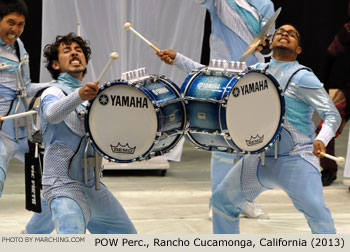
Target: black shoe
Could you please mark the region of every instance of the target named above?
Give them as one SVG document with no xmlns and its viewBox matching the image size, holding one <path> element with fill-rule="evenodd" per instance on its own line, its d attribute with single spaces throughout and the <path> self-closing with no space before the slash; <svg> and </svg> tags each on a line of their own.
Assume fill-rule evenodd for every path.
<svg viewBox="0 0 350 252">
<path fill-rule="evenodd" d="M 336 180 L 337 176 L 336 178 L 336 172 L 327 170 L 324 170 L 321 172 L 322 176 L 322 182 L 323 186 L 327 186 L 331 185 L 334 180 Z"/>
</svg>

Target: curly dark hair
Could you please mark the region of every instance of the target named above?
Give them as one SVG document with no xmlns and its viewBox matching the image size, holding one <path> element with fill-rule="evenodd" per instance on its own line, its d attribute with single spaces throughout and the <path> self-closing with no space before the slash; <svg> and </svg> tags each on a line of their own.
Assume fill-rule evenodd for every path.
<svg viewBox="0 0 350 252">
<path fill-rule="evenodd" d="M 57 79 L 60 73 L 60 71 L 52 68 L 52 62 L 58 60 L 58 49 L 61 44 L 69 45 L 75 42 L 80 46 L 84 54 L 87 64 L 90 59 L 91 51 L 89 44 L 90 44 L 88 40 L 85 40 L 78 36 L 73 32 L 63 36 L 59 35 L 57 36 L 55 41 L 51 44 L 47 44 L 44 48 L 44 52 L 43 54 L 46 59 L 45 61 L 46 65 L 46 67 L 54 79 Z M 85 75 L 87 71 L 87 69 L 85 69 L 83 74 Z"/>
<path fill-rule="evenodd" d="M 0 20 L 4 19 L 2 18 L 4 17 L 11 13 L 16 12 L 22 15 L 26 18 L 27 18 L 28 14 L 28 9 L 26 3 L 22 0 L 0 0 Z"/>
</svg>

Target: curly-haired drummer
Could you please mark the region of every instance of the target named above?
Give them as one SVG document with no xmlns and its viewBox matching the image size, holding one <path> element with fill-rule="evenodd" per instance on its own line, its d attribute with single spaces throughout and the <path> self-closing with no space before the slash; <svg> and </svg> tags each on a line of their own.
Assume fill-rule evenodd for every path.
<svg viewBox="0 0 350 252">
<path fill-rule="evenodd" d="M 94 152 L 90 146 L 87 151 L 87 177 L 84 176 L 84 157 L 87 141 L 84 126 L 84 119 L 79 114 L 82 102 L 96 97 L 98 89 L 98 82 L 92 82 L 81 83 L 87 71 L 86 67 L 90 58 L 91 50 L 88 42 L 72 33 L 64 36 L 57 36 L 54 43 L 46 45 L 44 51 L 44 57 L 46 58 L 47 68 L 55 80 L 51 83 L 52 87 L 45 90 L 41 96 L 39 112 L 45 148 L 44 161 L 44 168 L 42 181 L 43 187 L 43 195 L 49 204 L 52 214 L 52 218 L 57 233 L 85 233 L 87 228 L 90 233 L 136 233 L 136 229 L 123 208 L 112 193 L 108 190 L 106 186 L 98 181 L 100 174 L 94 170 L 97 163 L 94 157 Z M 100 187 L 97 191 L 96 186 Z"/>
</svg>

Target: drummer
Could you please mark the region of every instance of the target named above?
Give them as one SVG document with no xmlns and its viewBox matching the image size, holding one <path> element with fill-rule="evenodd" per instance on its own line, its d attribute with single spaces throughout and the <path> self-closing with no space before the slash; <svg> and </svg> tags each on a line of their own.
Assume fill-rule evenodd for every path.
<svg viewBox="0 0 350 252">
<path fill-rule="evenodd" d="M 31 83 L 29 72 L 29 56 L 20 37 L 24 30 L 25 26 L 26 18 L 28 14 L 27 6 L 23 0 L 1 0 L 0 4 L 0 93 L 0 199 L 3 191 L 9 162 L 14 156 L 24 163 L 24 154 L 28 152 L 27 135 L 25 126 L 14 126 L 14 119 L 3 121 L 1 119 L 2 117 L 16 113 L 23 112 L 26 110 L 26 97 L 34 95 L 39 89 L 43 88 L 43 85 Z M 42 225 L 40 223 L 37 227 Z"/>
<path fill-rule="evenodd" d="M 3 191 L 9 160 L 16 155 L 24 164 L 24 153 L 28 151 L 26 135 L 25 129 L 21 128 L 17 131 L 17 137 L 12 120 L 5 122 L 1 120 L 3 116 L 15 113 L 13 106 L 10 105 L 17 102 L 23 103 L 18 112 L 22 112 L 26 110 L 22 98 L 17 101 L 18 95 L 16 91 L 18 87 L 18 81 L 17 76 L 14 70 L 19 67 L 19 62 L 27 57 L 27 53 L 19 37 L 24 30 L 25 22 L 27 14 L 27 7 L 23 1 L 14 1 L 10 2 L 0 1 L 0 59 L 1 67 L 0 72 L 0 121 L 1 125 L 0 138 L 0 199 Z M 29 69 L 28 63 L 24 63 L 23 68 L 27 71 L 23 71 L 22 78 L 27 86 L 30 84 Z"/>
<path fill-rule="evenodd" d="M 122 206 L 105 185 L 100 182 L 96 185 L 96 178 L 99 182 L 99 174 L 94 174 L 94 167 L 88 167 L 88 184 L 84 183 L 83 157 L 86 144 L 84 121 L 77 112 L 82 102 L 96 97 L 98 90 L 98 82 L 92 82 L 81 83 L 87 71 L 87 66 L 91 53 L 89 43 L 73 33 L 63 36 L 57 36 L 54 42 L 45 46 L 44 53 L 46 60 L 46 66 L 54 80 L 53 87 L 46 89 L 41 96 L 39 113 L 45 146 L 43 180 L 43 195 L 50 207 L 55 228 L 57 233 L 85 233 L 87 228 L 90 233 L 137 233 L 135 228 Z M 90 147 L 88 155 L 93 153 Z M 95 186 L 101 187 L 96 191 Z"/>
<path fill-rule="evenodd" d="M 332 217 L 324 202 L 319 163 L 317 157 L 321 156 L 320 152 L 325 152 L 325 147 L 334 135 L 340 124 L 341 120 L 340 116 L 332 101 L 321 83 L 311 70 L 299 64 L 296 57 L 302 52 L 300 32 L 294 26 L 286 24 L 281 26 L 274 34 L 270 47 L 272 51 L 271 63 L 254 65 L 258 69 L 265 69 L 277 79 L 285 93 L 286 117 L 282 130 L 277 159 L 274 158 L 274 153 L 272 149 L 266 152 L 265 165 L 261 161 L 259 155 L 246 155 L 229 172 L 213 194 L 213 233 L 239 233 L 239 215 L 247 201 L 251 202 L 264 190 L 275 188 L 280 188 L 286 192 L 293 202 L 296 208 L 304 214 L 313 233 L 335 233 L 336 231 Z M 204 66 L 191 60 L 182 55 L 171 50 L 162 50 L 157 55 L 167 63 L 174 65 L 188 72 Z M 314 138 L 314 126 L 312 120 L 312 115 L 315 110 L 325 122 L 318 136 Z"/>
</svg>

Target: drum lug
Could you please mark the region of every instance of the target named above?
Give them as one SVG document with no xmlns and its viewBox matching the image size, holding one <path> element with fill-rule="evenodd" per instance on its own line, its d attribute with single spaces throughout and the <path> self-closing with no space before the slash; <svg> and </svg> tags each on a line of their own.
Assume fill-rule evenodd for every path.
<svg viewBox="0 0 350 252">
<path fill-rule="evenodd" d="M 223 72 L 223 75 L 229 78 L 232 78 L 232 73 L 228 72 Z"/>
</svg>

